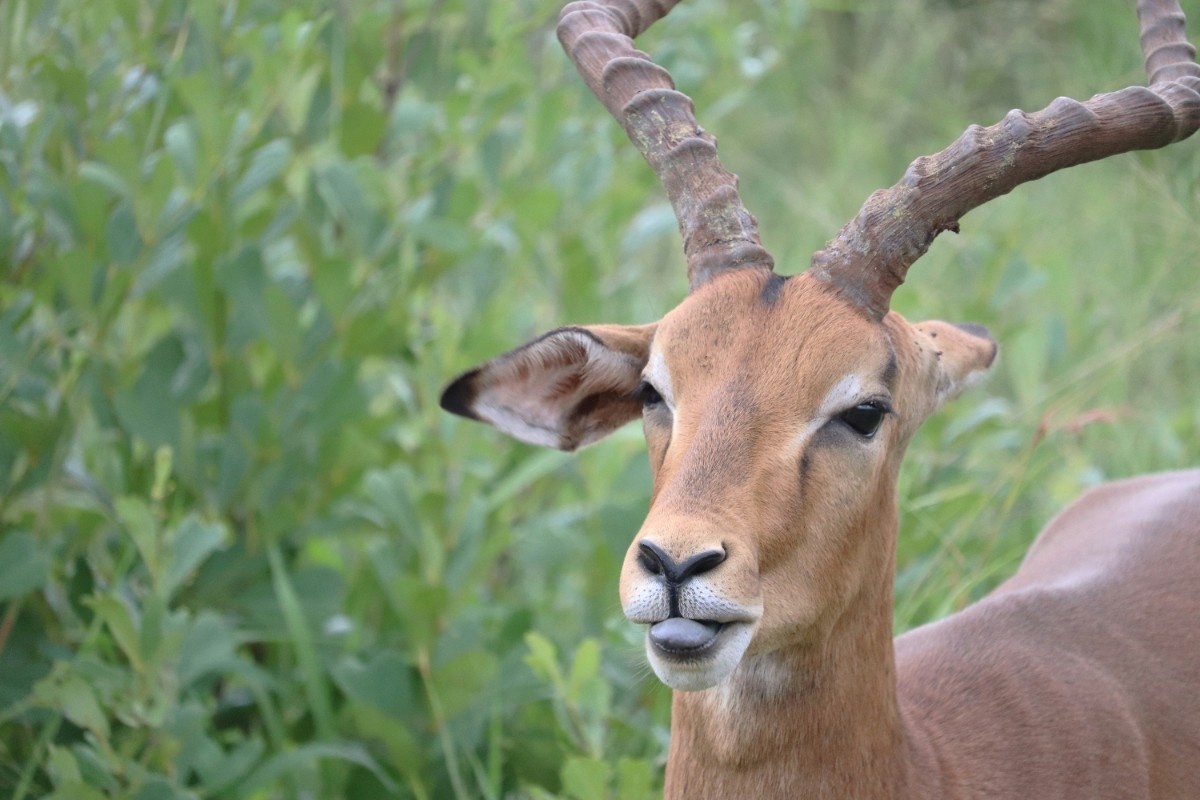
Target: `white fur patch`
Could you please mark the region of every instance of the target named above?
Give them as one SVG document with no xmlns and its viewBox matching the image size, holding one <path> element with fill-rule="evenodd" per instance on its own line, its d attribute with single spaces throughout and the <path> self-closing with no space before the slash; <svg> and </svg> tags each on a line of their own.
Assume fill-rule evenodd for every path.
<svg viewBox="0 0 1200 800">
<path fill-rule="evenodd" d="M 695 576 L 679 587 L 678 607 L 684 617 L 725 623 L 714 646 L 703 658 L 677 660 L 664 655 L 654 648 L 647 633 L 646 648 L 647 658 L 653 670 L 662 682 L 674 689 L 688 691 L 707 689 L 720 683 L 736 668 L 752 639 L 754 630 L 762 614 L 762 605 L 749 608 L 728 599 L 704 576 Z M 670 617 L 670 601 L 667 587 L 661 577 L 647 577 L 638 578 L 636 585 L 628 595 L 623 610 L 629 621 L 650 625 Z"/>
<path fill-rule="evenodd" d="M 647 634 L 646 647 L 647 657 L 652 669 L 661 681 L 673 689 L 681 691 L 700 691 L 716 686 L 726 679 L 738 666 L 753 637 L 755 625 L 751 623 L 730 623 L 719 632 L 717 640 L 707 657 L 695 660 L 679 661 L 664 658 L 652 645 Z"/>
<path fill-rule="evenodd" d="M 777 697 L 785 687 L 791 684 L 795 677 L 785 663 L 779 658 L 777 653 L 767 653 L 747 658 L 743 658 L 727 680 L 717 685 L 709 697 L 716 702 L 720 714 L 733 715 L 743 711 L 747 696 L 760 699 Z"/>
<path fill-rule="evenodd" d="M 625 615 L 629 621 L 640 624 L 652 624 L 667 619 L 670 615 L 670 608 L 668 591 L 661 579 L 646 578 L 638 579 L 637 584 L 628 597 L 623 609 Z"/>
<path fill-rule="evenodd" d="M 815 417 L 808 422 L 794 437 L 788 449 L 784 452 L 783 457 L 789 460 L 794 460 L 796 454 L 802 452 L 813 435 L 818 431 L 834 416 L 862 401 L 867 396 L 862 378 L 855 373 L 846 376 L 831 388 L 819 406 Z"/>
<path fill-rule="evenodd" d="M 730 600 L 714 587 L 706 575 L 696 575 L 679 586 L 678 604 L 681 613 L 684 617 L 722 622 L 754 622 L 762 616 L 762 605 L 748 607 Z M 627 618 L 633 623 L 650 624 L 667 619 L 670 614 L 670 604 L 667 586 L 661 577 L 642 576 L 638 578 L 633 590 L 628 594 L 623 610 Z"/>
<path fill-rule="evenodd" d="M 559 435 L 555 430 L 539 426 L 528 420 L 525 415 L 532 410 L 534 415 L 540 413 L 538 409 L 518 409 L 510 404 L 491 403 L 486 400 L 479 400 L 473 410 L 483 420 L 493 425 L 499 430 L 521 441 L 528 443 L 552 448 L 558 445 Z"/>
<path fill-rule="evenodd" d="M 650 354 L 647 364 L 643 373 L 643 379 L 656 389 L 663 398 L 672 413 L 676 412 L 676 401 L 669 369 L 666 363 L 665 358 L 660 350 L 654 349 Z"/>
<path fill-rule="evenodd" d="M 827 420 L 836 414 L 842 412 L 864 399 L 863 381 L 859 375 L 851 374 L 846 376 L 829 391 L 819 407 L 818 416 L 822 421 Z"/>
</svg>

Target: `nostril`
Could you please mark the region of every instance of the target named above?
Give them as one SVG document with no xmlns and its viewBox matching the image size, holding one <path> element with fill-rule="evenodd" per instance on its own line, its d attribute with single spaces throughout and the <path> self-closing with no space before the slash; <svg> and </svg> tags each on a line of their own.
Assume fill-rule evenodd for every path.
<svg viewBox="0 0 1200 800">
<path fill-rule="evenodd" d="M 725 560 L 726 552 L 722 549 L 715 549 L 699 553 L 687 560 L 678 571 L 677 580 L 681 581 L 693 576 L 707 572 L 713 569 Z"/>
<path fill-rule="evenodd" d="M 651 575 L 663 575 L 669 583 L 678 584 L 693 576 L 710 571 L 725 560 L 727 554 L 723 548 L 710 549 L 695 554 L 681 564 L 677 562 L 664 550 L 652 541 L 645 539 L 638 543 L 638 563 Z"/>
<path fill-rule="evenodd" d="M 657 575 L 665 573 L 664 564 L 673 564 L 672 560 L 657 546 L 648 541 L 641 541 L 638 546 L 639 550 L 638 561 L 645 570 L 651 574 Z"/>
</svg>

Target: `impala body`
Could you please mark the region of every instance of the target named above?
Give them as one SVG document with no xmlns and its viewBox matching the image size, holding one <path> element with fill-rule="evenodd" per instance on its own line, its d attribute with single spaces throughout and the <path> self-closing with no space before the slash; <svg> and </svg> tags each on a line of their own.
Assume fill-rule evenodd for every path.
<svg viewBox="0 0 1200 800">
<path fill-rule="evenodd" d="M 660 176 L 680 219 L 692 292 L 655 325 L 559 328 L 464 375 L 446 389 L 442 406 L 531 442 L 570 450 L 596 441 L 632 419 L 642 418 L 654 480 L 650 510 L 622 565 L 620 596 L 626 618 L 647 627 L 646 653 L 656 675 L 676 691 L 665 789 L 670 797 L 697 798 L 1200 798 L 1200 470 L 1146 477 L 1100 487 L 1084 496 L 1049 524 L 1016 574 L 982 602 L 892 641 L 892 599 L 897 531 L 896 480 L 906 444 L 925 417 L 987 372 L 998 349 L 982 326 L 908 321 L 888 309 L 891 293 L 935 236 L 976 205 L 1057 169 L 1131 149 L 1162 146 L 1200 128 L 1200 75 L 1176 4 L 1145 0 L 1138 6 L 1151 84 L 1093 98 L 1084 104 L 1061 99 L 1037 114 L 1012 113 L 993 128 L 973 128 L 946 151 L 914 162 L 901 184 L 876 194 L 801 276 L 779 277 L 708 137 L 667 75 L 628 43 L 674 2 L 571 3 L 561 16 L 559 36 L 587 82 L 622 123 Z"/>
</svg>

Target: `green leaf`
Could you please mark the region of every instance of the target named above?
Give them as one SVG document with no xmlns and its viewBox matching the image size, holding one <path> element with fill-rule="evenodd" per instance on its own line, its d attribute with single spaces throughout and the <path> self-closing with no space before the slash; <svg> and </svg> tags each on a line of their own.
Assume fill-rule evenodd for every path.
<svg viewBox="0 0 1200 800">
<path fill-rule="evenodd" d="M 190 800 L 196 796 L 192 793 L 177 789 L 166 780 L 161 778 L 151 778 L 133 795 L 132 800 Z"/>
<path fill-rule="evenodd" d="M 592 688 L 592 684 L 599 677 L 600 657 L 600 650 L 597 641 L 589 638 L 584 640 L 577 648 L 567 683 L 567 698 L 573 702 L 578 701 L 587 689 Z"/>
<path fill-rule="evenodd" d="M 134 385 L 118 391 L 115 398 L 115 406 L 122 423 L 131 431 L 141 436 L 148 445 L 155 447 L 166 445 L 178 448 L 182 422 L 182 398 L 174 382 L 177 372 L 188 357 L 180 338 L 172 335 L 164 337 L 150 351 L 140 363 L 141 371 Z"/>
<path fill-rule="evenodd" d="M 350 158 L 372 154 L 379 146 L 386 128 L 387 118 L 383 111 L 376 107 L 362 102 L 356 102 L 343 111 L 341 121 L 341 149 Z"/>
<path fill-rule="evenodd" d="M 236 652 L 238 642 L 233 631 L 225 620 L 214 612 L 205 610 L 201 612 L 188 629 L 181 644 L 179 654 L 179 682 L 184 687 L 207 674 L 235 671 L 242 664 Z"/>
<path fill-rule="evenodd" d="M 148 504 L 140 497 L 126 496 L 114 499 L 114 504 L 119 518 L 130 537 L 133 541 L 152 580 L 156 585 L 160 582 L 162 569 L 162 551 L 158 524 Z"/>
<path fill-rule="evenodd" d="M 223 753 L 221 758 L 214 760 L 203 774 L 204 781 L 210 791 L 217 793 L 238 784 L 262 758 L 264 747 L 260 739 L 254 738 L 242 742 Z"/>
<path fill-rule="evenodd" d="M 284 89 L 283 110 L 287 113 L 290 128 L 298 128 L 302 126 L 308 111 L 311 107 L 322 77 L 322 71 L 318 65 L 313 65 L 288 81 Z"/>
<path fill-rule="evenodd" d="M 170 125 L 164 134 L 164 146 L 174 162 L 182 178 L 189 183 L 194 183 L 196 179 L 197 157 L 198 144 L 196 131 L 191 121 L 185 119 Z"/>
<path fill-rule="evenodd" d="M 142 251 L 143 241 L 137 226 L 137 222 L 132 205 L 123 202 L 118 204 L 110 216 L 106 229 L 106 237 L 109 254 L 115 263 L 125 265 L 133 263 Z"/>
<path fill-rule="evenodd" d="M 371 470 L 365 477 L 364 488 L 372 505 L 373 510 L 378 512 L 377 523 L 397 530 L 404 538 L 409 540 L 417 547 L 421 546 L 424 525 L 409 494 L 416 483 L 412 470 L 403 465 L 396 465 L 386 470 Z"/>
<path fill-rule="evenodd" d="M 264 145 L 254 153 L 249 164 L 231 193 L 230 202 L 235 209 L 239 207 L 257 191 L 265 187 L 280 176 L 285 170 L 292 155 L 292 146 L 288 139 L 276 139 Z"/>
<path fill-rule="evenodd" d="M 187 700 L 179 707 L 163 731 L 180 751 L 172 759 L 172 766 L 178 775 L 194 774 L 205 788 L 206 794 L 219 795 L 224 789 L 241 781 L 262 758 L 264 751 L 263 741 L 255 735 L 241 740 L 237 735 L 223 734 L 216 741 L 206 730 L 210 723 L 211 712 L 194 700 Z"/>
<path fill-rule="evenodd" d="M 243 796 L 252 796 L 283 776 L 298 770 L 311 768 L 314 761 L 321 759 L 329 759 L 349 762 L 366 768 L 388 791 L 396 791 L 394 783 L 364 748 L 359 744 L 334 742 L 303 745 L 270 758 L 240 784 L 239 791 Z"/>
<path fill-rule="evenodd" d="M 50 745 L 48 749 L 48 757 L 46 763 L 46 767 L 51 779 L 56 786 L 60 787 L 82 783 L 82 776 L 78 765 L 72 752 L 67 748 Z"/>
<path fill-rule="evenodd" d="M 204 523 L 196 515 L 188 515 L 170 537 L 169 552 L 166 571 L 163 580 L 163 591 L 165 596 L 172 597 L 178 589 L 211 554 L 225 545 L 228 538 L 228 531 L 225 525 L 218 523 Z"/>
<path fill-rule="evenodd" d="M 600 652 L 596 640 L 588 638 L 584 640 L 577 648 L 567 685 L 562 691 L 566 705 L 576 708 L 579 732 L 584 738 L 582 744 L 589 753 L 598 754 L 603 752 L 607 717 L 611 712 L 612 686 L 600 676 Z"/>
<path fill-rule="evenodd" d="M 233 304 L 234 314 L 228 333 L 228 346 L 234 350 L 240 349 L 245 343 L 266 334 L 268 330 L 264 295 L 268 282 L 260 248 L 253 244 L 246 244 L 231 254 L 224 254 L 214 265 L 215 276 L 218 284 L 228 295 Z"/>
<path fill-rule="evenodd" d="M 325 673 L 321 667 L 312 632 L 305 617 L 301 602 L 278 547 L 273 543 L 267 550 L 275 595 L 283 616 L 287 630 L 302 672 L 305 693 L 315 718 L 318 736 L 330 739 L 334 728 L 332 711 Z"/>
<path fill-rule="evenodd" d="M 0 542 L 0 601 L 7 601 L 39 589 L 44 585 L 49 575 L 51 564 L 51 555 L 39 543 L 32 534 L 21 530 L 7 534 Z"/>
<path fill-rule="evenodd" d="M 555 646 L 543 635 L 535 631 L 531 631 L 525 635 L 525 641 L 529 651 L 524 660 L 537 676 L 561 688 L 565 683 L 560 669 Z"/>
<path fill-rule="evenodd" d="M 622 800 L 657 800 L 661 795 L 661 791 L 657 788 L 656 768 L 649 760 L 624 757 L 618 760 L 616 767 L 616 796 Z"/>
<path fill-rule="evenodd" d="M 530 457 L 523 459 L 517 467 L 506 474 L 503 479 L 497 482 L 487 497 L 489 509 L 499 508 L 509 503 L 514 498 L 527 491 L 540 480 L 560 469 L 570 461 L 570 455 L 554 450 L 540 450 L 533 453 Z"/>
<path fill-rule="evenodd" d="M 84 181 L 92 182 L 107 189 L 114 197 L 127 198 L 130 194 L 130 188 L 126 180 L 115 170 L 106 164 L 94 161 L 85 161 L 79 167 L 79 178 Z"/>
<path fill-rule="evenodd" d="M 177 73 L 171 77 L 170 82 L 176 96 L 180 98 L 192 112 L 189 118 L 195 122 L 202 152 L 213 154 L 219 152 L 228 121 L 227 115 L 223 111 L 220 80 L 214 80 L 213 76 L 203 71 L 196 71 L 187 74 Z"/>
<path fill-rule="evenodd" d="M 110 733 L 108 720 L 97 699 L 92 687 L 80 676 L 72 671 L 68 664 L 61 662 L 56 664 L 51 674 L 37 683 L 34 688 L 33 699 L 37 705 L 59 712 L 76 725 L 92 732 L 103 740 L 108 740 Z"/>
<path fill-rule="evenodd" d="M 491 653 L 484 651 L 471 651 L 445 663 L 438 664 L 433 672 L 432 682 L 442 704 L 442 710 L 447 718 L 452 718 L 470 708 L 477 707 L 486 700 L 486 692 L 499 670 L 499 660 Z"/>
<path fill-rule="evenodd" d="M 139 272 L 132 291 L 134 297 L 140 296 L 149 292 L 169 278 L 180 267 L 184 264 L 192 253 L 192 246 L 183 235 L 174 235 L 156 242 L 146 255 L 144 266 Z"/>
<path fill-rule="evenodd" d="M 57 787 L 54 792 L 46 796 L 43 800 L 108 800 L 107 796 L 101 791 L 93 787 L 88 786 L 82 783 L 66 783 Z"/>
<path fill-rule="evenodd" d="M 405 724 L 397 725 L 395 716 L 389 716 L 370 706 L 356 705 L 348 709 L 357 729 L 357 738 L 379 740 L 386 749 L 387 755 L 392 763 L 409 776 L 419 776 L 426 758 L 422 744 L 417 738 L 422 733 L 417 721 L 413 716 L 406 717 Z"/>
<path fill-rule="evenodd" d="M 344 693 L 355 702 L 372 708 L 399 720 L 412 712 L 416 696 L 410 675 L 413 668 L 395 652 L 384 652 L 378 654 L 367 663 L 356 661 L 343 661 L 332 670 L 333 676 Z"/>
<path fill-rule="evenodd" d="M 105 623 L 116 642 L 137 672 L 142 672 L 144 668 L 140 639 L 134 618 L 128 607 L 119 599 L 111 595 L 100 595 L 89 599 L 89 605 Z"/>
<path fill-rule="evenodd" d="M 344 163 L 339 161 L 329 164 L 318 176 L 317 184 L 318 190 L 339 221 L 351 227 L 360 227 L 369 215 L 363 201 L 364 193 L 354 172 Z"/>
<path fill-rule="evenodd" d="M 607 763 L 600 759 L 575 757 L 567 760 L 562 769 L 563 788 L 568 795 L 576 800 L 607 800 L 608 794 L 607 788 L 611 773 L 611 769 Z"/>
</svg>

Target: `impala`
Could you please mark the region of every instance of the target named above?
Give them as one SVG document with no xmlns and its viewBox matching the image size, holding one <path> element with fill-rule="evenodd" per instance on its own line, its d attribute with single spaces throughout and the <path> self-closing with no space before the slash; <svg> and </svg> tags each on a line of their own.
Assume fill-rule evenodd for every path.
<svg viewBox="0 0 1200 800">
<path fill-rule="evenodd" d="M 1156 148 L 1183 139 L 1200 127 L 1200 75 L 1177 2 L 1142 0 L 1137 4 L 1149 83 L 1080 102 L 1060 98 L 1039 113 L 1012 112 L 991 128 L 970 127 L 949 149 L 914 161 L 899 184 L 876 193 L 798 277 L 778 276 L 737 191 L 737 179 L 719 165 L 714 140 L 697 125 L 690 100 L 630 41 L 671 9 L 674 0 L 586 0 L 565 6 L 558 36 L 587 84 L 623 126 L 659 177 L 677 214 L 688 265 L 690 295 L 655 325 L 559 328 L 460 377 L 442 395 L 444 409 L 488 423 L 524 441 L 573 451 L 641 416 L 653 472 L 652 503 L 623 563 L 619 595 L 628 620 L 646 626 L 646 653 L 656 676 L 675 690 L 665 793 L 677 798 L 1175 798 L 1200 799 L 1200 470 L 1143 477 L 1094 488 L 1049 523 L 1014 576 L 975 606 L 893 640 L 891 632 L 897 518 L 895 482 L 906 444 L 924 418 L 987 371 L 998 348 L 981 326 L 909 322 L 888 309 L 891 295 L 934 238 L 974 207 L 1058 169 L 1136 149 Z"/>
</svg>

